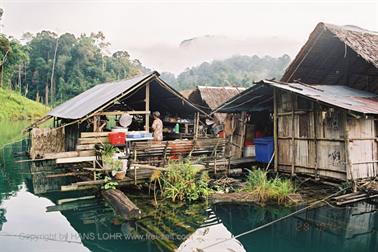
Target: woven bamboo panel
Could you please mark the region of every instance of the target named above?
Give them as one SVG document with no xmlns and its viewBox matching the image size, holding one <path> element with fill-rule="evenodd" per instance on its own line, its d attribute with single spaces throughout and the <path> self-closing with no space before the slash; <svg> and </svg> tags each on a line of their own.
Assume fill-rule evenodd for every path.
<svg viewBox="0 0 378 252">
<path fill-rule="evenodd" d="M 31 132 L 31 142 L 30 157 L 33 159 L 39 158 L 43 158 L 45 153 L 53 153 L 62 152 L 65 150 L 64 141 L 64 137 L 65 137 L 63 128 L 58 129 L 40 128 L 33 128 Z"/>
</svg>

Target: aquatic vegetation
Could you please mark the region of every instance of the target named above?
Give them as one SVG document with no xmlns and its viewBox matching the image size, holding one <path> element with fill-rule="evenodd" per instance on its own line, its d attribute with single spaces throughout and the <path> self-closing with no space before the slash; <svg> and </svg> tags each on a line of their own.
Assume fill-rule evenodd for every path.
<svg viewBox="0 0 378 252">
<path fill-rule="evenodd" d="M 276 200 L 280 204 L 284 203 L 287 201 L 290 194 L 295 193 L 296 189 L 295 186 L 291 180 L 277 177 L 273 179 L 268 179 L 268 172 L 263 170 L 250 170 L 248 176 L 246 185 L 243 189 L 243 191 L 247 191 L 253 193 L 256 197 L 259 202 L 263 203 L 269 200 Z"/>
<path fill-rule="evenodd" d="M 195 201 L 201 199 L 207 199 L 208 197 L 213 191 L 209 186 L 210 179 L 207 172 L 200 172 L 200 168 L 193 166 L 189 161 L 177 161 L 175 162 L 171 162 L 168 166 L 168 170 L 162 177 L 162 193 L 163 197 L 171 199 L 174 203 L 176 200 L 181 201 L 189 200 L 187 201 Z"/>
<path fill-rule="evenodd" d="M 110 177 L 106 176 L 104 180 L 105 182 L 105 183 L 102 187 L 102 189 L 108 190 L 112 189 L 116 189 L 117 185 L 118 187 L 118 182 L 114 181 L 112 181 L 112 179 Z"/>
<path fill-rule="evenodd" d="M 150 182 L 153 183 L 153 189 L 155 205 L 157 206 L 157 183 L 159 186 L 159 188 L 162 188 L 161 183 L 161 179 L 160 181 L 161 175 L 161 171 L 159 170 L 155 170 L 152 174 L 150 178 Z"/>
</svg>

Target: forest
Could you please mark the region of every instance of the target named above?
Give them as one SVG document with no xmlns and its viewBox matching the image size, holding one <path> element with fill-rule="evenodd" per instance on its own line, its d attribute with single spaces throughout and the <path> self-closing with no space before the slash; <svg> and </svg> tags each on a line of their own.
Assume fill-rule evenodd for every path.
<svg viewBox="0 0 378 252">
<path fill-rule="evenodd" d="M 117 51 L 113 53 L 109 53 L 110 44 L 102 32 L 92 33 L 88 35 L 84 34 L 78 36 L 68 33 L 60 35 L 50 31 L 42 31 L 36 34 L 25 33 L 20 40 L 4 35 L 0 35 L 0 87 L 11 89 L 28 98 L 52 107 L 100 83 L 129 78 L 152 70 L 146 68 L 138 59 L 132 59 L 127 51 Z M 215 60 L 211 62 L 205 62 L 199 65 L 187 69 L 176 77 L 173 73 L 163 72 L 161 77 L 168 83 L 179 90 L 191 89 L 198 85 L 217 86 L 237 86 L 248 87 L 255 81 L 266 78 L 270 79 L 274 78 L 279 79 L 291 59 L 287 54 L 277 58 L 269 56 L 262 57 L 256 56 L 236 56 L 223 60 Z"/>
<path fill-rule="evenodd" d="M 229 86 L 248 87 L 255 81 L 263 79 L 280 79 L 285 69 L 291 61 L 290 57 L 286 53 L 280 57 L 274 58 L 270 56 L 260 57 L 256 55 L 251 56 L 241 55 L 236 55 L 230 58 L 223 60 L 215 60 L 211 62 L 204 62 L 198 66 L 192 67 L 187 69 L 176 77 L 172 73 L 162 72 L 162 78 L 179 90 L 193 89 L 197 86 Z"/>
<path fill-rule="evenodd" d="M 0 71 L 0 86 L 14 90 L 31 99 L 52 106 L 60 103 L 80 93 L 97 84 L 115 80 L 119 80 L 133 76 L 147 70 L 141 64 L 138 60 L 132 60 L 127 51 L 117 51 L 110 55 L 106 51 L 110 44 L 106 41 L 103 32 L 93 33 L 89 35 L 83 34 L 77 37 L 70 33 L 66 33 L 59 36 L 56 33 L 48 31 L 42 31 L 34 35 L 30 33 L 25 33 L 20 41 L 4 35 L 0 35 L 0 58 L 1 64 Z"/>
</svg>

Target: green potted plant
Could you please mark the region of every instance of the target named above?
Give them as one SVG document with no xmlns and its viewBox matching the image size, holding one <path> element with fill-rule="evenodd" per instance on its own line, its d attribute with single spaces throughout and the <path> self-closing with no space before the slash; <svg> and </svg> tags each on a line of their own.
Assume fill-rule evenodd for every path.
<svg viewBox="0 0 378 252">
<path fill-rule="evenodd" d="M 118 159 L 119 158 L 115 155 L 119 150 L 113 146 L 109 144 L 103 144 L 101 147 L 101 152 L 103 164 L 104 169 L 111 169 L 112 171 L 112 176 L 116 178 L 117 180 L 121 180 L 125 178 L 126 171 L 122 170 L 122 161 Z"/>
<path fill-rule="evenodd" d="M 100 148 L 100 150 L 102 158 L 104 168 L 108 169 L 112 169 L 113 163 L 113 159 L 114 154 L 119 150 L 113 146 L 109 144 L 102 144 Z"/>
<path fill-rule="evenodd" d="M 127 171 L 122 170 L 122 161 L 117 159 L 118 160 L 113 160 L 112 173 L 113 176 L 118 180 L 123 180 L 125 178 L 126 172 Z"/>
</svg>

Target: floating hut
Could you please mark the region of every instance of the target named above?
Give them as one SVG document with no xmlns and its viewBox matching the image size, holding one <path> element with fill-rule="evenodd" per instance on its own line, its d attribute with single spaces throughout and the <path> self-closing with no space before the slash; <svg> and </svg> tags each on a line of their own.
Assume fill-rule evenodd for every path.
<svg viewBox="0 0 378 252">
<path fill-rule="evenodd" d="M 281 81 L 262 81 L 236 96 L 217 108 L 213 112 L 234 113 L 238 114 L 246 113 L 249 121 L 254 125 L 254 133 L 256 145 L 256 160 L 267 163 L 274 161 L 274 170 L 291 173 L 291 175 L 300 174 L 339 180 L 354 180 L 377 176 L 378 160 L 378 148 L 377 144 L 378 130 L 377 120 L 378 116 L 378 34 L 355 27 L 343 27 L 320 23 L 310 36 L 309 40 L 286 71 Z M 257 136 L 257 130 L 262 130 L 262 135 Z"/>
<path fill-rule="evenodd" d="M 200 156 L 205 169 L 210 169 L 212 173 L 219 173 L 226 172 L 228 163 L 224 156 L 225 140 L 220 138 L 199 137 L 199 130 L 201 123 L 201 118 L 209 118 L 208 114 L 194 105 L 188 100 L 162 80 L 157 72 L 153 72 L 130 79 L 97 85 L 60 105 L 49 112 L 47 116 L 35 122 L 30 128 L 32 146 L 30 152 L 31 158 L 36 161 L 52 160 L 56 165 L 66 165 L 70 164 L 82 172 L 89 172 L 85 180 L 66 186 L 61 186 L 62 190 L 77 190 L 95 186 L 101 186 L 106 181 L 96 179 L 96 174 L 110 172 L 110 168 L 105 167 L 97 146 L 106 144 L 110 142 L 110 134 L 114 132 L 124 132 L 125 136 L 120 143 L 111 143 L 120 150 L 119 158 L 124 164 L 122 169 L 127 170 L 126 177 L 119 182 L 119 184 L 137 184 L 149 181 L 151 175 L 154 170 L 164 171 L 165 167 L 170 159 L 178 159 L 182 157 L 194 159 Z M 153 111 L 159 111 L 163 126 L 163 141 L 154 141 L 150 132 L 152 121 L 150 117 Z M 44 128 L 40 126 L 51 118 L 53 122 L 52 126 Z"/>
</svg>

